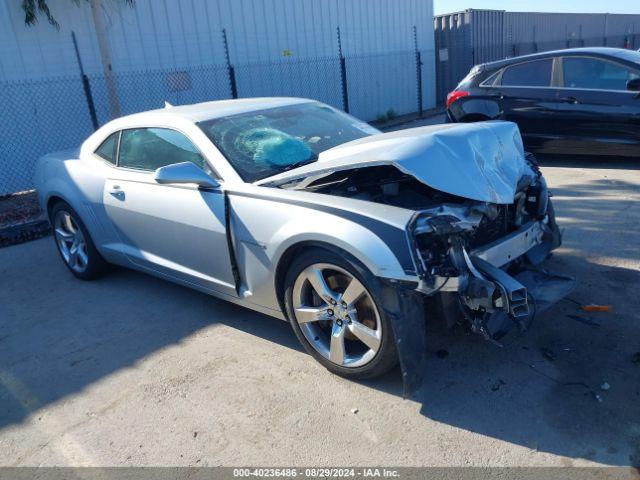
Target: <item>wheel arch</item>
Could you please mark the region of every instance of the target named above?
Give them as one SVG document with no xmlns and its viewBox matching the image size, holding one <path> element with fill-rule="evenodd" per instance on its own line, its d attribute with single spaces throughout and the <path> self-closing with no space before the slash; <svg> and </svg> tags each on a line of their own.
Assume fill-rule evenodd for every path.
<svg viewBox="0 0 640 480">
<path fill-rule="evenodd" d="M 47 198 L 46 203 L 46 210 L 47 216 L 50 220 L 51 212 L 52 210 L 57 203 L 66 203 L 70 205 L 70 203 L 62 196 L 58 194 L 52 194 Z"/>
<path fill-rule="evenodd" d="M 367 268 L 360 260 L 347 251 L 335 245 L 319 240 L 305 240 L 293 244 L 288 247 L 280 257 L 277 263 L 274 276 L 274 286 L 279 307 L 286 317 L 287 315 L 284 301 L 285 281 L 289 266 L 294 258 L 305 250 L 314 249 L 323 249 L 339 255 L 346 256 L 352 261 L 358 262 L 362 267 Z"/>
<path fill-rule="evenodd" d="M 69 206 L 79 218 L 82 222 L 91 238 L 95 242 L 102 228 L 92 211 L 82 204 L 81 201 L 75 202 L 70 200 L 71 195 L 67 195 L 59 191 L 61 190 L 54 190 L 47 194 L 47 195 L 43 201 L 43 207 L 46 208 L 45 212 L 50 223 L 53 227 L 53 220 L 51 217 L 51 213 L 56 204 L 63 203 Z"/>
</svg>

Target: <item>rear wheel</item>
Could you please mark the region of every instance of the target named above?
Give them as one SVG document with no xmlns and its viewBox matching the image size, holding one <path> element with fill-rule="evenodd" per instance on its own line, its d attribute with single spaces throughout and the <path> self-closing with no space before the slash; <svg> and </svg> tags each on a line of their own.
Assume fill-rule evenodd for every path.
<svg viewBox="0 0 640 480">
<path fill-rule="evenodd" d="M 342 376 L 355 379 L 373 378 L 387 372 L 397 363 L 397 354 L 392 329 L 376 297 L 377 279 L 362 266 L 332 252 L 320 249 L 313 249 L 305 252 L 294 260 L 285 278 L 285 303 L 289 319 L 298 338 L 308 352 L 329 370 Z"/>
<path fill-rule="evenodd" d="M 91 280 L 101 275 L 106 270 L 106 263 L 97 250 L 86 228 L 75 211 L 65 202 L 61 202 L 55 204 L 51 211 L 50 217 L 54 233 L 54 237 L 58 251 L 64 263 L 75 277 L 85 280 Z"/>
</svg>

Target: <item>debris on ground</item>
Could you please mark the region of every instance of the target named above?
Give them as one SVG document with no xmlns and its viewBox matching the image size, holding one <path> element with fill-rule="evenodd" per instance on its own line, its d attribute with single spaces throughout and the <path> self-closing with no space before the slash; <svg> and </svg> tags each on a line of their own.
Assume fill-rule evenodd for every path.
<svg viewBox="0 0 640 480">
<path fill-rule="evenodd" d="M 502 387 L 500 386 L 506 385 L 506 382 L 502 381 L 504 380 L 499 379 L 498 382 L 494 383 L 491 387 L 491 390 L 495 392 L 496 391 L 497 391 Z"/>
<path fill-rule="evenodd" d="M 601 390 L 606 391 L 610 390 L 611 387 L 610 386 L 607 382 L 605 382 L 600 385 Z"/>
<path fill-rule="evenodd" d="M 437 351 L 436 352 L 436 356 L 441 359 L 447 358 L 449 354 L 449 352 L 445 349 L 441 349 Z"/>
<path fill-rule="evenodd" d="M 582 305 L 581 308 L 583 311 L 590 312 L 607 312 L 611 310 L 613 306 L 609 305 L 603 305 L 590 304 L 586 305 Z"/>
<path fill-rule="evenodd" d="M 551 349 L 546 347 L 543 347 L 539 349 L 541 353 L 547 360 L 552 361 L 552 362 L 556 360 L 556 354 Z"/>
</svg>

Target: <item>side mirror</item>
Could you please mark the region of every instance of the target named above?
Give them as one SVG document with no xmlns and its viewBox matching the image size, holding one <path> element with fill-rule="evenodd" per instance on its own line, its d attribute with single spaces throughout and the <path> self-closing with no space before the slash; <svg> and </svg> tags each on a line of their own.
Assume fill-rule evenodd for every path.
<svg viewBox="0 0 640 480">
<path fill-rule="evenodd" d="M 628 91 L 640 92 L 640 77 L 638 78 L 632 79 L 627 82 L 626 86 Z"/>
<path fill-rule="evenodd" d="M 165 166 L 157 169 L 154 177 L 155 181 L 160 184 L 196 184 L 201 187 L 216 188 L 220 186 L 219 182 L 212 178 L 196 165 L 190 162 L 183 162 Z"/>
</svg>

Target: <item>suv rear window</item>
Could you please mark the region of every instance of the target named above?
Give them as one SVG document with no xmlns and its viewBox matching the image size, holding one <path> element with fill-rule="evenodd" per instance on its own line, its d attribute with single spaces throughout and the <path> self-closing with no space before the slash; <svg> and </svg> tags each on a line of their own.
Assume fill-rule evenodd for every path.
<svg viewBox="0 0 640 480">
<path fill-rule="evenodd" d="M 500 85 L 505 86 L 543 87 L 547 87 L 551 85 L 552 66 L 552 58 L 539 60 L 531 61 L 507 67 L 503 72 Z"/>
</svg>

